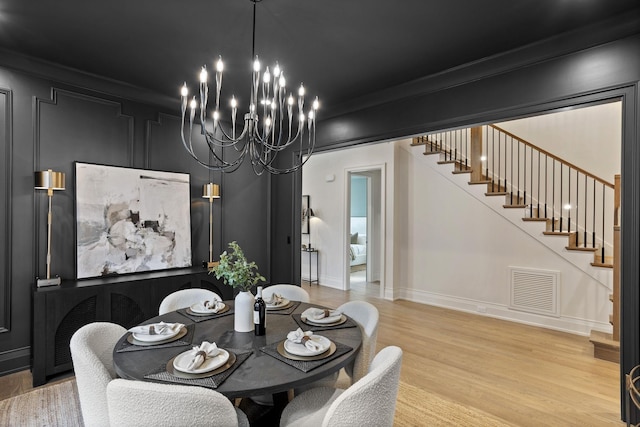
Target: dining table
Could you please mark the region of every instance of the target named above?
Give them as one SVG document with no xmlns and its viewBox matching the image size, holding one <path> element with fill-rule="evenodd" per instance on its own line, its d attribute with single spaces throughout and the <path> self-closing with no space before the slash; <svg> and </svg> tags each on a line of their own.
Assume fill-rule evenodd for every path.
<svg viewBox="0 0 640 427">
<path fill-rule="evenodd" d="M 288 306 L 281 309 L 267 310 L 265 335 L 257 336 L 252 332 L 238 332 L 234 330 L 234 301 L 223 301 L 228 308 L 225 312 L 208 316 L 185 308 L 174 311 L 149 319 L 140 325 L 147 325 L 161 322 L 185 324 L 182 332 L 178 337 L 168 342 L 152 343 L 138 342 L 130 331 L 124 334 L 116 344 L 113 351 L 113 360 L 116 373 L 124 379 L 182 384 L 212 388 L 231 399 L 272 394 L 280 403 L 289 390 L 304 386 L 334 374 L 354 360 L 362 345 L 362 332 L 354 320 L 343 314 L 340 324 L 309 324 L 304 322 L 309 320 L 303 314 L 309 308 L 328 309 L 318 304 L 289 301 Z M 226 365 L 213 371 L 213 376 L 206 372 L 196 376 L 174 370 L 173 360 L 207 340 L 230 353 L 230 360 Z M 302 357 L 289 354 L 283 349 L 288 333 L 299 328 L 327 338 L 333 344 L 326 354 L 309 357 Z"/>
</svg>

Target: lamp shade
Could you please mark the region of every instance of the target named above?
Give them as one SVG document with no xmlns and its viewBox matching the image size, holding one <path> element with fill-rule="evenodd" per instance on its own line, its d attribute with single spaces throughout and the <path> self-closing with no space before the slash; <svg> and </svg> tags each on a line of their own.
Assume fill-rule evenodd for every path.
<svg viewBox="0 0 640 427">
<path fill-rule="evenodd" d="M 39 171 L 35 172 L 35 189 L 40 189 L 65 190 L 65 174 L 62 172 L 55 172 L 50 169 L 45 171 Z"/>
<path fill-rule="evenodd" d="M 218 184 L 210 183 L 203 185 L 203 193 L 202 197 L 205 198 L 212 199 L 216 198 L 220 198 L 220 188 Z"/>
</svg>

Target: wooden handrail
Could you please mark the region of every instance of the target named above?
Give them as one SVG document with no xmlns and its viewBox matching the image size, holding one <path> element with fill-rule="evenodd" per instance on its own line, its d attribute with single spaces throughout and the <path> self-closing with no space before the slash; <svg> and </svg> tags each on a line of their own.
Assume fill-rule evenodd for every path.
<svg viewBox="0 0 640 427">
<path fill-rule="evenodd" d="M 495 125 L 491 124 L 487 125 L 521 142 L 526 145 L 535 149 L 546 155 L 546 156 L 556 160 L 564 164 L 597 181 L 610 188 L 614 189 L 614 184 L 594 175 L 591 173 L 561 158 L 515 135 Z"/>
</svg>

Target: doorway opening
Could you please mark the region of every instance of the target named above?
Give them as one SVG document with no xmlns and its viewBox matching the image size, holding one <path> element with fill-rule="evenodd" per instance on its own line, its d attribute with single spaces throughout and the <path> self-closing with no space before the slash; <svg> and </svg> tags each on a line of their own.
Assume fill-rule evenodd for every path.
<svg viewBox="0 0 640 427">
<path fill-rule="evenodd" d="M 345 271 L 345 289 L 357 289 L 373 295 L 383 297 L 384 293 L 383 285 L 384 269 L 383 255 L 384 241 L 384 195 L 383 191 L 384 169 L 382 165 L 378 165 L 365 168 L 351 169 L 347 170 L 346 191 L 347 199 L 345 203 L 345 228 L 347 232 L 347 248 L 348 260 Z"/>
</svg>

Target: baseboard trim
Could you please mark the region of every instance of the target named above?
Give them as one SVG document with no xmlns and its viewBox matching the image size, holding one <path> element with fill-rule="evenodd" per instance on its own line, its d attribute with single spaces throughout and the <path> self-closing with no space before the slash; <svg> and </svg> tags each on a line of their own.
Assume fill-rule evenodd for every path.
<svg viewBox="0 0 640 427">
<path fill-rule="evenodd" d="M 15 349 L 0 353 L 0 376 L 2 376 L 21 371 L 26 369 L 30 369 L 31 365 L 31 347 L 23 347 L 21 348 Z"/>
<path fill-rule="evenodd" d="M 512 310 L 506 305 L 497 304 L 423 291 L 405 288 L 394 289 L 396 298 L 429 305 L 461 311 L 495 318 L 564 332 L 582 336 L 589 336 L 592 330 L 611 333 L 611 325 L 607 323 L 565 316 L 553 317 Z"/>
</svg>

